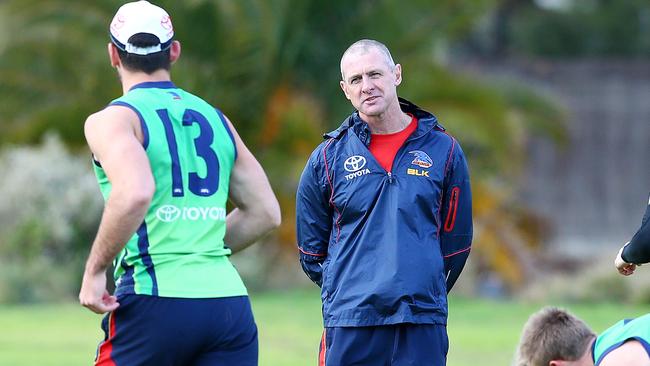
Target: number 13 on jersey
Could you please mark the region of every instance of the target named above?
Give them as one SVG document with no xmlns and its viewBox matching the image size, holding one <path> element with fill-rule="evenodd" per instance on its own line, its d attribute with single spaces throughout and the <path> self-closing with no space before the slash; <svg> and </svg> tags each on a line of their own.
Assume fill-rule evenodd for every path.
<svg viewBox="0 0 650 366">
<path fill-rule="evenodd" d="M 188 127 L 198 123 L 200 133 L 194 140 L 194 145 L 197 157 L 203 159 L 206 165 L 206 176 L 201 178 L 197 172 L 189 172 L 187 176 L 189 180 L 188 188 L 194 195 L 207 197 L 214 194 L 218 190 L 219 182 L 219 162 L 216 154 L 211 146 L 214 139 L 214 133 L 211 126 L 206 117 L 194 110 L 188 109 L 183 113 L 182 125 Z M 182 168 L 180 164 L 177 141 L 174 132 L 172 122 L 167 109 L 160 109 L 156 111 L 163 124 L 171 158 L 172 190 L 172 196 L 177 197 L 181 197 L 185 194 L 184 190 Z"/>
</svg>

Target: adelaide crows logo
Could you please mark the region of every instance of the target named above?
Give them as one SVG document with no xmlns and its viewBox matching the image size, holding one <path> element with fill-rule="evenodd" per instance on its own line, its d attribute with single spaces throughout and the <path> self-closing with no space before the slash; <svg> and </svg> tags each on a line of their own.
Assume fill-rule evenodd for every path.
<svg viewBox="0 0 650 366">
<path fill-rule="evenodd" d="M 409 153 L 414 155 L 415 157 L 411 164 L 416 165 L 423 168 L 429 168 L 433 165 L 433 161 L 432 160 L 425 152 L 417 150 L 409 152 Z"/>
</svg>

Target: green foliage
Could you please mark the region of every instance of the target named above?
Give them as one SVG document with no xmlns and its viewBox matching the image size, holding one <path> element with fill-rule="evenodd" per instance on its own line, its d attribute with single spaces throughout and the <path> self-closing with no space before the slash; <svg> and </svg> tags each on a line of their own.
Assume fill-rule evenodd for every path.
<svg viewBox="0 0 650 366">
<path fill-rule="evenodd" d="M 98 2 L 77 2 L 73 7 L 69 2 L 57 1 L 5 1 L 0 6 L 0 13 L 5 15 L 7 23 L 3 24 L 5 45 L 0 58 L 0 107 L 4 111 L 0 125 L 4 131 L 0 139 L 0 143 L 38 142 L 45 130 L 56 130 L 68 142 L 79 144 L 82 140 L 82 123 L 87 115 L 102 108 L 119 90 L 114 73 L 110 70 L 104 45 L 107 41 L 107 19 L 105 15 L 114 8 L 110 1 Z M 104 72 L 96 72 L 99 66 Z"/>
<path fill-rule="evenodd" d="M 294 95 L 307 94 L 320 102 L 322 113 L 320 122 L 333 128 L 351 109 L 338 88 L 338 61 L 345 47 L 359 38 L 370 37 L 384 41 L 400 59 L 427 59 L 437 42 L 465 32 L 476 18 L 493 2 L 485 0 L 462 3 L 451 1 L 413 1 L 406 5 L 395 0 L 346 2 L 341 0 L 328 2 L 277 0 L 218 1 L 197 0 L 183 2 L 159 1 L 173 15 L 177 38 L 184 44 L 182 60 L 175 66 L 174 77 L 179 84 L 217 104 L 236 122 L 241 133 L 249 142 L 266 122 L 261 117 L 270 107 L 267 102 L 279 86 L 288 86 Z M 108 63 L 105 48 L 108 24 L 117 6 L 114 1 L 10 0 L 0 5 L 0 14 L 5 14 L 10 21 L 4 28 L 28 30 L 7 39 L 0 63 L 0 78 L 6 81 L 0 88 L 0 94 L 11 96 L 9 100 L 3 99 L 5 118 L 1 123 L 9 133 L 3 135 L 4 141 L 35 142 L 46 127 L 60 131 L 66 141 L 82 145 L 81 135 L 62 127 L 71 123 L 79 130 L 85 117 L 117 96 L 119 89 Z"/>
<path fill-rule="evenodd" d="M 621 0 L 617 1 L 599 0 L 571 1 L 572 6 L 565 10 L 546 10 L 529 6 L 514 17 L 510 32 L 513 40 L 512 48 L 518 53 L 524 53 L 537 56 L 566 57 L 605 56 L 650 56 L 650 42 L 647 35 L 650 31 L 650 4 L 644 0 Z"/>
<path fill-rule="evenodd" d="M 639 267 L 634 275 L 625 277 L 619 274 L 614 268 L 612 260 L 613 254 L 617 249 L 613 250 L 600 258 L 594 258 L 581 262 L 568 260 L 569 265 L 562 272 L 548 273 L 529 284 L 525 290 L 519 295 L 523 298 L 539 301 L 543 300 L 579 303 L 597 303 L 614 301 L 621 303 L 647 306 L 650 305 L 650 284 L 648 280 L 650 273 L 643 267 Z"/>
<path fill-rule="evenodd" d="M 66 262 L 58 262 L 47 256 L 37 255 L 28 259 L 21 259 L 10 261 L 0 257 L 0 303 L 17 303 L 50 302 L 56 300 L 73 298 L 78 292 L 81 279 L 79 274 L 83 269 L 83 258 L 75 254 L 70 258 L 66 258 Z"/>
<path fill-rule="evenodd" d="M 0 170 L 3 174 L 0 184 L 0 223 L 0 301 L 20 302 L 71 297 L 76 293 L 84 259 L 99 221 L 102 203 L 94 178 L 89 166 L 90 159 L 81 159 L 71 155 L 57 138 L 49 135 L 40 146 L 6 149 L 0 153 Z"/>
</svg>

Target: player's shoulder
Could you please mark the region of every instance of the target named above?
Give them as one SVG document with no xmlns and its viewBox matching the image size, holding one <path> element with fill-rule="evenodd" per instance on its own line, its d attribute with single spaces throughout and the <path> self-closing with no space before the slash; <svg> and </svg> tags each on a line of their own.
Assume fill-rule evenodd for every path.
<svg viewBox="0 0 650 366">
<path fill-rule="evenodd" d="M 632 366 L 650 366 L 650 357 L 647 350 L 641 342 L 634 339 L 632 339 L 627 341 L 617 348 L 613 350 L 603 357 L 602 361 L 599 364 L 599 366 L 617 366 L 621 365 Z"/>
<path fill-rule="evenodd" d="M 117 125 L 124 124 L 135 125 L 139 122 L 139 118 L 137 114 L 133 109 L 120 105 L 109 105 L 103 109 L 92 114 L 87 117 L 84 126 L 84 130 L 106 127 L 109 125 Z"/>
<path fill-rule="evenodd" d="M 132 119 L 137 120 L 138 116 L 135 110 L 127 106 L 111 104 L 107 106 L 103 109 L 94 113 L 89 116 L 86 121 L 91 121 L 118 120 L 127 120 L 127 121 Z"/>
</svg>

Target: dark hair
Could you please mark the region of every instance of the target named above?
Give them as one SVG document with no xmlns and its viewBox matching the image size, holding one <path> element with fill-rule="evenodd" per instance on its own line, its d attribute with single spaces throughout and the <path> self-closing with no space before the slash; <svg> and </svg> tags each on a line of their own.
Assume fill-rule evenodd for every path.
<svg viewBox="0 0 650 366">
<path fill-rule="evenodd" d="M 160 69 L 170 70 L 171 65 L 170 58 L 170 49 L 169 47 L 165 50 L 145 55 L 132 54 L 118 48 L 119 58 L 126 69 L 130 71 L 139 71 L 150 74 Z M 147 33 L 137 33 L 129 38 L 128 42 L 134 46 L 139 47 L 150 47 L 160 44 L 160 41 L 157 36 Z"/>
</svg>

